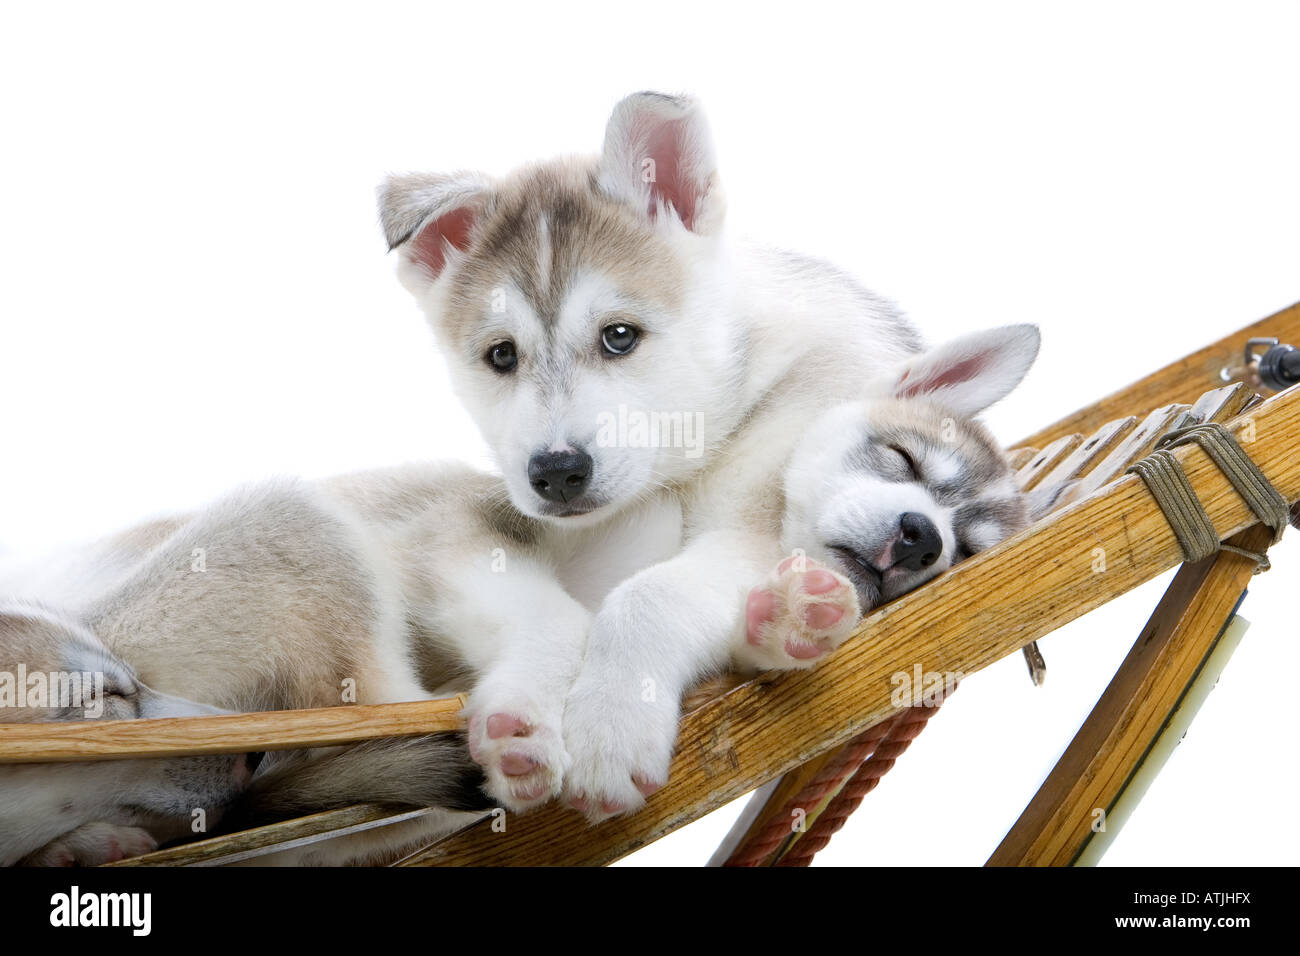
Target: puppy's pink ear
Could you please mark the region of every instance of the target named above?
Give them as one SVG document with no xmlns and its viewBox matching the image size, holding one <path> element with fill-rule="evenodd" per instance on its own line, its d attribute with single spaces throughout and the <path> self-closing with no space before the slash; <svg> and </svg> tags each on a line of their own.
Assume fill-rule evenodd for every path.
<svg viewBox="0 0 1300 956">
<path fill-rule="evenodd" d="M 608 195 L 627 203 L 653 223 L 669 215 L 693 232 L 706 234 L 721 226 L 724 206 L 708 124 L 699 105 L 689 97 L 643 92 L 628 96 L 616 105 L 607 126 L 598 182 Z"/>
<path fill-rule="evenodd" d="M 1022 381 L 1038 353 L 1040 338 L 1037 326 L 1025 324 L 1003 327 L 967 335 L 909 360 L 898 370 L 893 389 L 894 396 L 901 399 L 928 397 L 941 402 L 964 416 L 975 415 L 1005 396 Z"/>
<path fill-rule="evenodd" d="M 399 248 L 406 261 L 417 267 L 418 275 L 428 282 L 436 280 L 443 272 L 452 258 L 469 246 L 473 231 L 490 191 L 490 186 L 484 178 L 473 174 L 463 173 L 452 175 L 417 174 L 391 177 L 379 188 L 379 204 L 381 220 L 390 249 Z"/>
</svg>

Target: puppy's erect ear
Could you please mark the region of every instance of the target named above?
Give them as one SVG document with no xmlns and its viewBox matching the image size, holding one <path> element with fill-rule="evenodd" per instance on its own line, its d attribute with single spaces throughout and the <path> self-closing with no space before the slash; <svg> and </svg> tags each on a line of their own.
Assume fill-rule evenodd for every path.
<svg viewBox="0 0 1300 956">
<path fill-rule="evenodd" d="M 941 402 L 964 416 L 975 415 L 1007 395 L 1022 381 L 1038 353 L 1040 338 L 1036 325 L 1023 324 L 1003 327 L 967 335 L 931 350 L 906 362 L 898 372 L 893 385 L 893 396 L 902 399 L 925 396 Z"/>
<path fill-rule="evenodd" d="M 724 205 L 709 128 L 700 106 L 690 97 L 643 92 L 630 95 L 617 104 L 608 123 L 599 173 L 600 186 L 612 197 L 627 203 L 653 222 L 665 215 L 675 215 L 688 230 L 705 235 L 721 226 Z"/>
<path fill-rule="evenodd" d="M 467 249 L 474 225 L 490 192 L 490 183 L 483 177 L 469 172 L 449 175 L 423 174 L 392 176 L 379 188 L 378 195 L 381 220 L 390 249 L 399 248 L 406 261 L 417 267 L 420 275 L 430 282 L 437 279 L 454 256 Z"/>
</svg>

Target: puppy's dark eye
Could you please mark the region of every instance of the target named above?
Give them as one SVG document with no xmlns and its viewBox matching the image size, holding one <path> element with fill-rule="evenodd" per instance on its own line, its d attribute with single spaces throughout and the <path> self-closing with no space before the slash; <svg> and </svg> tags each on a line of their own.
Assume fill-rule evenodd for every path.
<svg viewBox="0 0 1300 956">
<path fill-rule="evenodd" d="M 900 456 L 907 468 L 913 480 L 920 480 L 920 472 L 914 459 L 906 450 L 899 446 L 891 444 L 890 449 Z"/>
<path fill-rule="evenodd" d="M 504 374 L 513 371 L 517 364 L 517 356 L 514 344 L 508 340 L 492 345 L 484 357 L 489 365 L 498 372 Z"/>
<path fill-rule="evenodd" d="M 602 331 L 601 339 L 604 349 L 608 354 L 617 355 L 627 354 L 637 345 L 639 334 L 637 329 L 627 324 L 619 323 L 606 326 Z"/>
</svg>

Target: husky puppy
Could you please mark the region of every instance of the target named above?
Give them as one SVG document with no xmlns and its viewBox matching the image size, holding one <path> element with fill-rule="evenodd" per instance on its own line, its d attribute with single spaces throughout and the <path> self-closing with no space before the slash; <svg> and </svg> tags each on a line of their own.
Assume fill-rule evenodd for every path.
<svg viewBox="0 0 1300 956">
<path fill-rule="evenodd" d="M 1032 339 L 1032 330 L 1014 327 L 961 339 L 904 368 L 895 381 L 893 394 L 831 408 L 800 440 L 783 478 L 785 506 L 780 539 L 787 556 L 747 598 L 744 635 L 733 636 L 733 663 L 748 669 L 809 668 L 837 647 L 868 611 L 923 584 L 964 559 L 998 543 L 1027 526 L 1031 517 L 1026 499 L 998 442 L 974 416 L 1024 373 L 1026 352 L 1016 352 L 1017 340 Z M 981 354 L 988 364 L 975 371 L 964 363 Z M 1000 355 L 989 350 L 1000 337 L 1009 351 Z M 988 384 L 1001 378 L 1001 384 L 992 392 Z"/>
<path fill-rule="evenodd" d="M 22 861 L 32 865 L 93 865 L 153 850 L 158 840 L 189 834 L 193 808 L 213 808 L 213 819 L 249 782 L 261 755 L 225 756 L 0 766 L 0 866 Z M 198 716 L 225 711 L 157 692 L 141 683 L 132 668 L 107 650 L 99 639 L 78 622 L 48 608 L 28 603 L 0 603 L 0 700 L 4 722 Z M 69 694 L 68 678 L 76 680 Z"/>
<path fill-rule="evenodd" d="M 39 593 L 45 602 L 0 601 L 0 722 L 185 716 L 428 698 L 411 651 L 397 572 L 344 498 L 302 482 L 277 481 L 231 495 L 194 515 L 156 521 L 119 534 L 81 553 L 58 573 L 55 588 Z M 446 832 L 475 818 L 463 812 L 491 806 L 477 789 L 482 777 L 468 758 L 461 734 L 374 741 L 352 747 L 247 755 L 15 765 L 0 763 L 0 863 L 93 865 L 150 850 L 159 842 L 209 833 L 219 825 L 239 826 L 367 801 L 443 808 L 443 812 L 368 839 L 330 848 L 323 862 L 364 859 L 412 833 Z M 93 689 L 89 700 L 65 701 L 32 690 L 74 678 Z"/>
<path fill-rule="evenodd" d="M 601 156 L 532 165 L 498 181 L 477 173 L 394 176 L 380 191 L 381 217 L 402 281 L 424 309 L 446 354 L 457 390 L 495 453 L 512 506 L 542 525 L 554 573 L 547 578 L 476 581 L 468 570 L 457 583 L 482 620 L 479 677 L 470 699 L 470 745 L 498 802 L 518 811 L 563 794 L 593 820 L 635 808 L 667 779 L 684 689 L 702 676 L 727 667 L 736 599 L 775 565 L 782 528 L 782 470 L 800 436 L 921 349 L 917 334 L 895 308 L 826 263 L 735 241 L 726 234 L 723 195 L 706 120 L 692 99 L 642 92 L 620 101 L 609 120 Z M 998 346 L 1024 370 L 1037 347 L 1037 334 L 1023 328 Z M 988 393 L 1003 394 L 1020 376 L 986 379 Z M 660 424 L 657 440 L 641 440 L 652 428 L 621 428 L 632 420 Z M 970 371 L 980 371 L 986 353 L 970 356 Z"/>
</svg>

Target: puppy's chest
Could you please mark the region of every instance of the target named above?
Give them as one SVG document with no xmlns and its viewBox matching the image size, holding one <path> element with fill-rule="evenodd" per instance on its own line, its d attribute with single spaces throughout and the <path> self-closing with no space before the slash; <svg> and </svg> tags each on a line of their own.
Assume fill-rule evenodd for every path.
<svg viewBox="0 0 1300 956">
<path fill-rule="evenodd" d="M 569 594 L 594 611 L 611 589 L 640 570 L 674 556 L 682 547 L 682 509 L 677 499 L 658 495 L 606 524 L 568 542 L 557 557 L 557 571 L 562 585 Z"/>
</svg>

